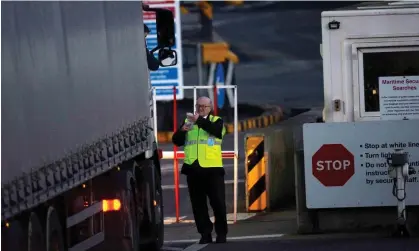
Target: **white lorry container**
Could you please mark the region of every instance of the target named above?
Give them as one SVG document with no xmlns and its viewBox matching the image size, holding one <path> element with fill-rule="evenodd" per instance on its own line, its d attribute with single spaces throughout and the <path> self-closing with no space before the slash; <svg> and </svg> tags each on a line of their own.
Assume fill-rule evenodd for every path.
<svg viewBox="0 0 419 251">
<path fill-rule="evenodd" d="M 2 160 L 1 164 L 2 200 L 2 250 L 137 250 L 144 247 L 148 250 L 159 250 L 163 242 L 163 225 L 162 193 L 159 158 L 161 152 L 157 149 L 152 126 L 149 75 L 146 56 L 141 2 L 2 2 L 2 80 Z M 159 46 L 165 46 L 165 39 L 173 39 L 174 21 L 170 10 L 157 10 L 157 28 L 160 33 L 169 32 L 166 37 L 159 38 Z"/>
<path fill-rule="evenodd" d="M 380 102 L 379 77 L 392 76 L 419 76 L 419 2 L 379 2 L 361 4 L 338 10 L 322 12 L 322 48 L 324 79 L 324 104 L 323 121 L 328 122 L 346 122 L 380 120 Z"/>
</svg>

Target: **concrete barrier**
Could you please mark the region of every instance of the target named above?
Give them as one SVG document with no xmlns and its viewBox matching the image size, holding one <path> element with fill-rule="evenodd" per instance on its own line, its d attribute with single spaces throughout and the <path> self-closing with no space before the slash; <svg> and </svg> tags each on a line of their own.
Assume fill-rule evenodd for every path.
<svg viewBox="0 0 419 251">
<path fill-rule="evenodd" d="M 308 210 L 306 206 L 305 188 L 303 138 L 302 124 L 315 121 L 316 117 L 321 116 L 321 109 L 315 109 L 297 116 L 298 121 L 293 129 L 294 144 L 295 148 L 293 153 L 294 157 L 295 189 L 296 200 L 298 232 L 302 234 L 325 232 L 347 232 L 369 230 L 383 230 L 387 231 L 393 229 L 395 225 L 397 216 L 397 211 L 396 207 L 353 208 Z M 407 207 L 408 227 L 412 234 L 417 235 L 419 230 L 419 207 Z M 412 196 L 419 196 L 417 191 L 410 191 Z M 382 191 L 390 193 L 392 191 Z"/>
<path fill-rule="evenodd" d="M 266 157 L 266 178 L 267 202 L 267 210 L 270 211 L 291 207 L 295 205 L 296 195 L 294 160 L 295 142 L 294 135 L 294 131 L 298 130 L 304 123 L 315 122 L 320 113 L 321 116 L 321 109 L 313 109 L 308 111 L 287 119 L 272 127 L 261 129 L 251 133 L 246 134 L 245 138 L 257 135 L 264 135 L 264 149 Z"/>
<path fill-rule="evenodd" d="M 304 170 L 304 157 L 303 124 L 316 122 L 322 114 L 322 108 L 314 108 L 283 121 L 275 126 L 254 131 L 245 136 L 258 135 L 263 135 L 265 143 L 264 148 L 267 167 L 266 169 L 267 211 L 273 211 L 295 205 L 298 233 L 303 234 L 309 234 L 323 232 L 347 232 L 371 230 L 392 230 L 395 226 L 397 215 L 396 207 L 353 208 L 309 210 L 306 205 L 305 183 Z M 419 235 L 419 207 L 407 207 L 408 228 L 413 235 Z M 408 196 L 419 196 L 419 191 L 408 191 Z"/>
</svg>

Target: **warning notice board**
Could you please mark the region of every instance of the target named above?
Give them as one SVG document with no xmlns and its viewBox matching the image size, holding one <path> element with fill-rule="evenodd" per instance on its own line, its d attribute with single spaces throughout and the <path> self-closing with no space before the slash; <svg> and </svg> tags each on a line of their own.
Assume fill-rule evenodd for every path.
<svg viewBox="0 0 419 251">
<path fill-rule="evenodd" d="M 395 76 L 391 77 L 379 77 L 380 112 L 381 119 L 386 120 L 415 119 L 419 119 L 419 76 Z"/>
<path fill-rule="evenodd" d="M 417 193 L 419 189 L 419 134 L 417 130 L 419 126 L 419 120 L 404 120 L 400 121 L 377 121 L 350 123 L 321 123 L 305 124 L 303 128 L 304 138 L 304 158 L 306 201 L 308 208 L 332 208 L 355 207 L 396 206 L 398 200 L 392 195 L 393 181 L 389 176 L 387 159 L 395 149 L 403 149 L 409 153 L 409 162 L 415 171 L 407 180 L 406 199 L 406 205 L 419 205 L 419 197 Z"/>
</svg>

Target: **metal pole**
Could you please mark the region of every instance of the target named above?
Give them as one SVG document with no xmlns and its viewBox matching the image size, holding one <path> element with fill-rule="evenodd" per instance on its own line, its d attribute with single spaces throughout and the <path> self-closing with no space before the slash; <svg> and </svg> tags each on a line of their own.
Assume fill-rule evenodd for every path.
<svg viewBox="0 0 419 251">
<path fill-rule="evenodd" d="M 202 54 L 202 47 L 201 43 L 198 43 L 197 46 L 197 64 L 198 76 L 198 80 L 199 86 L 203 86 L 204 85 L 203 72 L 203 68 L 202 63 L 203 65 Z M 202 91 L 199 92 L 202 93 Z"/>
<path fill-rule="evenodd" d="M 193 98 L 194 96 L 193 100 L 194 98 L 193 103 L 194 105 L 193 110 L 194 114 L 196 112 L 196 108 L 197 94 L 197 90 L 195 87 L 193 90 Z"/>
<path fill-rule="evenodd" d="M 218 114 L 218 99 L 217 90 L 217 86 L 218 85 L 214 84 L 213 91 L 214 96 L 213 105 L 213 112 L 216 117 Z"/>
<path fill-rule="evenodd" d="M 153 93 L 152 97 L 153 101 L 153 115 L 154 129 L 155 139 L 158 144 L 158 140 L 157 123 L 157 113 L 156 96 L 156 89 L 157 88 L 153 87 Z"/>
<path fill-rule="evenodd" d="M 214 84 L 214 76 L 216 67 L 216 63 L 211 63 L 209 71 L 208 80 L 207 86 L 213 86 Z M 213 93 L 213 91 L 212 93 L 209 87 L 207 90 L 210 100 L 214 100 Z"/>
<path fill-rule="evenodd" d="M 238 191 L 238 141 L 238 109 L 237 90 L 237 86 L 235 86 L 234 91 L 234 150 L 235 154 L 234 163 L 234 214 L 234 224 L 237 220 L 237 211 Z"/>
<path fill-rule="evenodd" d="M 232 84 L 232 80 L 234 71 L 234 66 L 235 68 L 234 62 L 230 60 L 228 65 L 226 79 L 225 85 L 228 86 L 229 86 Z M 232 89 L 228 88 L 229 89 L 226 89 L 227 94 L 230 105 L 230 107 L 233 107 L 233 101 L 234 103 Z"/>
<path fill-rule="evenodd" d="M 176 218 L 176 222 L 179 223 L 179 176 L 178 165 L 177 150 L 177 146 L 175 145 L 173 146 L 174 150 L 174 174 L 175 194 L 175 204 Z M 177 109 L 176 90 L 177 90 L 175 86 L 173 88 L 173 131 L 175 134 L 177 127 Z"/>
</svg>

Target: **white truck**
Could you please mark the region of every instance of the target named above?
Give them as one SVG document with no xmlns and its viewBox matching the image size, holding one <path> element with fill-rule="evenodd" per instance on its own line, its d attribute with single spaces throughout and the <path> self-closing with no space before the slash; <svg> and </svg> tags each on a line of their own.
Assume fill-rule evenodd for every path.
<svg viewBox="0 0 419 251">
<path fill-rule="evenodd" d="M 160 168 L 161 151 L 157 149 L 152 126 L 151 95 L 143 29 L 143 8 L 149 8 L 140 2 L 47 2 L 1 2 L 2 26 L 1 68 L 2 96 L 1 208 L 2 212 L 1 249 L 10 251 L 37 250 L 41 251 L 88 250 L 159 250 L 163 243 L 163 205 Z M 158 44 L 160 67 L 176 65 L 176 53 L 170 49 L 174 42 L 174 19 L 171 11 L 162 9 L 147 9 L 156 13 Z"/>
<path fill-rule="evenodd" d="M 340 227 L 383 224 L 389 219 L 382 208 L 398 206 L 390 218 L 398 222 L 397 234 L 406 235 L 406 206 L 419 206 L 419 150 L 419 135 L 416 130 L 419 126 L 419 2 L 402 2 L 382 2 L 364 3 L 342 9 L 322 12 L 322 38 L 321 53 L 323 58 L 324 84 L 324 100 L 323 123 L 308 123 L 303 126 L 304 144 L 304 176 L 306 207 L 314 211 L 323 209 L 338 208 L 336 217 L 344 224 Z M 323 228 L 330 222 L 337 222 L 331 216 L 334 212 L 322 210 Z M 419 214 L 417 207 L 410 210 L 411 214 Z M 379 222 L 371 223 L 376 215 Z M 369 212 L 362 208 L 376 208 Z M 326 214 L 332 218 L 326 219 Z"/>
</svg>

